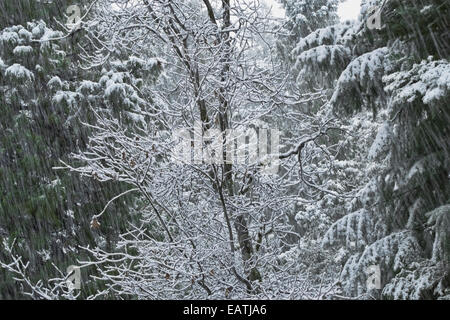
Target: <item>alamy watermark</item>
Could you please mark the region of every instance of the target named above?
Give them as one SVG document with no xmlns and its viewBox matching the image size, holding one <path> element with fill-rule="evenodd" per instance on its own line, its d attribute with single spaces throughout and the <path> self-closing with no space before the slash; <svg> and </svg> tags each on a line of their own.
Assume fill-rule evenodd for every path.
<svg viewBox="0 0 450 320">
<path fill-rule="evenodd" d="M 79 6 L 77 5 L 71 5 L 66 9 L 66 13 L 69 15 L 67 19 L 66 26 L 71 30 L 76 30 L 81 28 L 81 10 Z"/>
<path fill-rule="evenodd" d="M 279 167 L 280 131 L 274 129 L 252 128 L 230 129 L 223 132 L 218 129 L 212 128 L 203 132 L 202 127 L 200 123 L 196 123 L 194 128 L 183 128 L 175 130 L 172 134 L 172 138 L 175 143 L 171 158 L 173 162 L 188 164 L 218 164 L 253 165 L 257 166 L 262 173 L 269 174 L 277 174 Z"/>
<path fill-rule="evenodd" d="M 377 6 L 373 6 L 368 9 L 368 12 L 369 16 L 366 22 L 367 27 L 371 30 L 375 29 L 379 29 L 378 30 L 382 28 L 382 11 L 385 6 L 388 0 L 384 0 L 381 5 Z"/>
<path fill-rule="evenodd" d="M 81 271 L 79 266 L 78 266 L 71 265 L 67 267 L 68 280 L 67 278 L 66 283 L 70 291 L 76 290 L 80 290 L 81 288 Z"/>
<path fill-rule="evenodd" d="M 376 289 L 378 290 L 381 289 L 381 273 L 380 266 L 378 265 L 370 265 L 366 270 L 366 274 L 368 275 L 366 283 L 367 289 L 368 291 Z"/>
<path fill-rule="evenodd" d="M 382 24 L 381 15 L 382 7 L 373 6 L 375 7 L 371 7 L 368 12 L 372 14 L 367 18 L 367 25 L 368 29 L 372 30 L 375 29 L 380 29 L 382 28 Z"/>
</svg>

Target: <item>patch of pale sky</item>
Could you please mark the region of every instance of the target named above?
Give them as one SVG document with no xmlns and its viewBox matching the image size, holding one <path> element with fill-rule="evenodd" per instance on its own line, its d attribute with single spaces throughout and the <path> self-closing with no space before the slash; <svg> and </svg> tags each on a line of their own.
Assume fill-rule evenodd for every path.
<svg viewBox="0 0 450 320">
<path fill-rule="evenodd" d="M 339 5 L 338 12 L 339 18 L 340 16 L 341 21 L 351 20 L 355 20 L 357 19 L 360 12 L 361 6 L 361 0 L 347 0 Z"/>
</svg>

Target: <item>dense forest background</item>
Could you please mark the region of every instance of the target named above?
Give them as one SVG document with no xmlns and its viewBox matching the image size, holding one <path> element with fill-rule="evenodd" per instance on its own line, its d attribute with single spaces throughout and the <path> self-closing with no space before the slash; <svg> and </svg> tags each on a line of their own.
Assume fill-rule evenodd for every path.
<svg viewBox="0 0 450 320">
<path fill-rule="evenodd" d="M 446 0 L 362 0 L 359 20 L 342 22 L 337 15 L 338 0 L 279 0 L 286 13 L 285 18 L 271 16 L 266 2 L 238 0 L 71 1 L 4 0 L 0 1 L 0 290 L 0 299 L 206 299 L 450 299 L 450 173 L 449 158 L 450 36 L 449 32 L 450 2 Z M 226 159 L 228 130 L 243 130 L 248 145 L 271 129 L 278 129 L 281 151 L 274 156 L 280 171 L 267 176 L 262 169 L 264 164 L 244 151 L 245 163 L 174 163 L 172 151 L 179 141 L 170 134 L 184 128 L 194 137 L 216 132 Z M 82 288 L 74 290 L 67 285 L 67 266 L 81 266 Z M 81 7 L 80 28 L 67 27 L 70 5 Z M 380 17 L 380 28 L 371 28 L 374 17 Z M 206 149 L 212 143 L 204 137 Z"/>
</svg>

